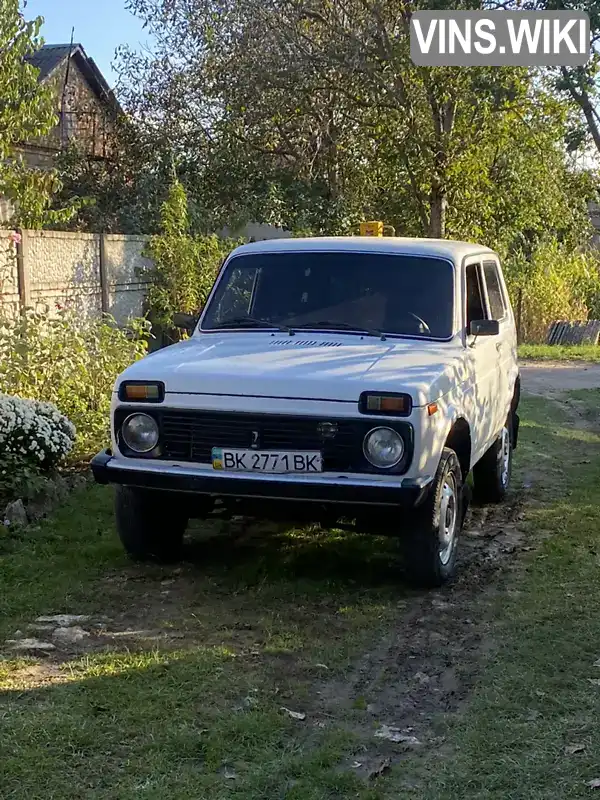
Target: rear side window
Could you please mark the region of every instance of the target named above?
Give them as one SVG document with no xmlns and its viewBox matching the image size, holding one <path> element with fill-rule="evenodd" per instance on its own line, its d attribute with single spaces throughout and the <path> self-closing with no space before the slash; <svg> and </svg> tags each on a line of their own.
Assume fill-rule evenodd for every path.
<svg viewBox="0 0 600 800">
<path fill-rule="evenodd" d="M 484 273 L 492 320 L 499 320 L 503 319 L 506 313 L 506 307 L 502 290 L 497 266 L 495 262 L 484 262 Z"/>
</svg>

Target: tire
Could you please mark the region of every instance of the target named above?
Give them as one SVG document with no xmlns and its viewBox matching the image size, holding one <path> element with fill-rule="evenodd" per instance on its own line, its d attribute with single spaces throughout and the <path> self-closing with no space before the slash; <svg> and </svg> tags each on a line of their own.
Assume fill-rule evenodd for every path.
<svg viewBox="0 0 600 800">
<path fill-rule="evenodd" d="M 462 470 L 456 453 L 449 448 L 444 448 L 435 479 L 427 496 L 421 505 L 413 512 L 409 530 L 403 538 L 404 558 L 408 581 L 422 588 L 433 588 L 441 586 L 447 582 L 454 576 L 456 561 L 458 537 L 464 521 L 466 509 L 466 494 L 463 484 Z"/>
<path fill-rule="evenodd" d="M 475 501 L 480 504 L 494 504 L 502 502 L 507 495 L 512 471 L 513 443 L 513 414 L 511 411 L 502 430 L 497 439 L 473 468 L 474 494 Z"/>
<path fill-rule="evenodd" d="M 124 549 L 132 559 L 139 561 L 152 560 L 165 563 L 175 561 L 181 556 L 183 538 L 189 518 L 177 509 L 175 503 L 168 503 L 168 495 L 161 493 L 117 485 L 115 493 L 115 515 L 117 532 Z"/>
</svg>

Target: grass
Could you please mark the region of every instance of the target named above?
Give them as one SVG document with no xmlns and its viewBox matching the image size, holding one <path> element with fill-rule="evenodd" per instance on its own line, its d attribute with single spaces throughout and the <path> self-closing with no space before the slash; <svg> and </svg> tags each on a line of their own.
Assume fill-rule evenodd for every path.
<svg viewBox="0 0 600 800">
<path fill-rule="evenodd" d="M 374 792 L 350 772 L 338 768 L 357 751 L 356 737 L 342 726 L 295 719 L 282 708 L 301 712 L 308 707 L 322 675 L 335 679 L 388 623 L 401 600 L 390 565 L 391 542 L 292 529 L 261 543 L 235 546 L 227 537 L 206 538 L 197 543 L 193 562 L 178 570 L 129 565 L 115 539 L 109 491 L 96 486 L 73 498 L 53 519 L 24 534 L 0 540 L 0 569 L 4 583 L 0 601 L 0 634 L 4 640 L 42 614 L 69 612 L 107 619 L 108 630 L 158 627 L 164 637 L 129 639 L 125 648 L 108 645 L 71 657 L 49 671 L 48 661 L 7 657 L 0 665 L 0 725 L 3 743 L 0 764 L 0 797 L 7 798 L 252 798 L 288 797 L 294 800 L 318 800 L 333 797 L 375 798 Z"/>
<path fill-rule="evenodd" d="M 521 344 L 518 349 L 519 358 L 526 360 L 581 361 L 596 362 L 600 361 L 600 347 L 591 345 L 556 345 L 534 344 Z"/>
<path fill-rule="evenodd" d="M 543 534 L 546 543 L 524 564 L 524 573 L 517 573 L 496 604 L 498 650 L 482 676 L 465 714 L 447 723 L 446 734 L 452 745 L 452 758 L 426 760 L 421 766 L 422 781 L 417 796 L 433 800 L 456 798 L 526 798 L 530 800 L 588 797 L 590 790 L 586 783 L 600 776 L 597 754 L 600 747 L 600 732 L 597 723 L 600 706 L 600 666 L 596 665 L 600 657 L 600 430 L 575 430 L 562 407 L 537 399 L 528 403 L 528 413 L 523 430 L 524 461 L 527 469 L 545 456 L 545 480 L 541 483 L 522 523 L 533 542 Z M 599 391 L 570 392 L 571 399 L 583 409 L 599 409 Z"/>
<path fill-rule="evenodd" d="M 189 562 L 176 570 L 128 564 L 114 536 L 109 492 L 98 486 L 80 493 L 49 521 L 32 530 L 0 539 L 0 637 L 10 638 L 39 615 L 63 612 L 88 614 L 105 625 L 105 634 L 136 628 L 141 634 L 124 640 L 93 637 L 82 652 L 65 653 L 63 659 L 6 657 L 0 664 L 0 798 L 87 798 L 295 800 L 394 800 L 399 797 L 545 800 L 588 796 L 586 782 L 600 775 L 596 754 L 600 748 L 600 687 L 587 680 L 600 678 L 600 638 L 600 437 L 594 427 L 600 392 L 573 392 L 568 407 L 536 399 L 524 400 L 517 481 L 534 482 L 521 522 L 533 547 L 493 594 L 474 604 L 469 616 L 490 615 L 496 649 L 465 708 L 458 714 L 442 714 L 438 722 L 446 742 L 422 754 L 396 754 L 391 772 L 374 782 L 362 781 L 348 765 L 361 760 L 372 729 L 364 721 L 370 698 L 368 687 L 343 698 L 348 677 L 359 657 L 377 647 L 383 634 L 400 624 L 420 597 L 404 588 L 395 571 L 394 541 L 362 538 L 339 532 L 272 528 L 269 535 L 234 538 L 206 525 Z M 337 687 L 341 697 L 329 716 L 316 697 Z M 578 410 L 586 426 L 575 428 L 571 415 Z M 307 713 L 306 720 L 295 719 L 284 709 Z M 568 756 L 564 748 L 576 744 L 586 748 Z"/>
</svg>

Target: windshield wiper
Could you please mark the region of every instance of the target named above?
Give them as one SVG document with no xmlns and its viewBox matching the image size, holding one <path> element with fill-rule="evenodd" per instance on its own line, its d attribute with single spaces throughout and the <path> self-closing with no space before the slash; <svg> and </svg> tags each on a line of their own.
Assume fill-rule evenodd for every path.
<svg viewBox="0 0 600 800">
<path fill-rule="evenodd" d="M 249 324 L 256 327 L 276 329 L 283 332 L 287 332 L 291 335 L 295 335 L 291 327 L 277 323 L 247 315 L 243 315 L 226 319 L 217 326 L 222 328 L 229 327 L 241 327 L 246 326 Z"/>
<path fill-rule="evenodd" d="M 385 334 L 379 330 L 362 326 L 344 322 L 334 322 L 324 320 L 292 326 L 297 329 L 316 329 L 323 328 L 333 330 L 346 330 L 377 337 L 383 341 L 387 340 Z"/>
</svg>

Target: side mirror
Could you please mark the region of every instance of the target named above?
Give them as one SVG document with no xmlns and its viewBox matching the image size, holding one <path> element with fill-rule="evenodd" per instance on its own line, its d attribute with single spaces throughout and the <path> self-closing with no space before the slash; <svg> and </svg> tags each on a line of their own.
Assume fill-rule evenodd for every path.
<svg viewBox="0 0 600 800">
<path fill-rule="evenodd" d="M 473 320 L 470 324 L 470 334 L 473 336 L 494 336 L 499 334 L 499 322 L 496 320 Z"/>
<path fill-rule="evenodd" d="M 185 330 L 192 334 L 196 326 L 198 319 L 196 316 L 190 314 L 182 313 L 176 313 L 173 317 L 173 325 L 177 328 Z"/>
</svg>

